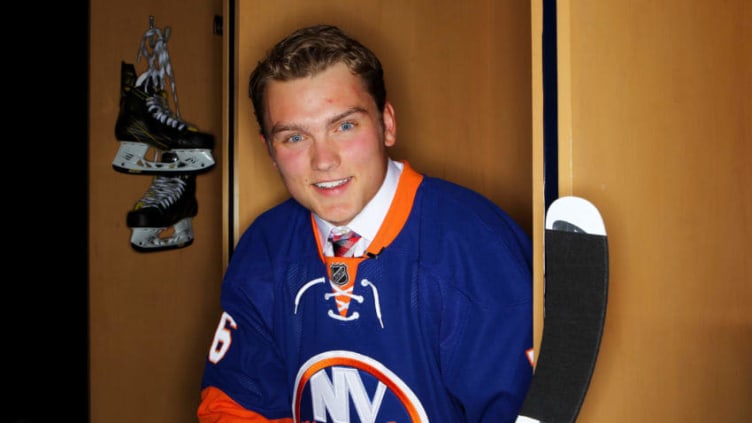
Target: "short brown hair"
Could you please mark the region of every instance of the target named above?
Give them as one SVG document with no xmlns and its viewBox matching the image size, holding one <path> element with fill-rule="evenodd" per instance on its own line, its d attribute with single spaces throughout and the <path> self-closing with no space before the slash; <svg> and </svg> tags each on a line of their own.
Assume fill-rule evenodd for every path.
<svg viewBox="0 0 752 423">
<path fill-rule="evenodd" d="M 250 77 L 249 93 L 261 133 L 266 136 L 264 99 L 266 86 L 269 80 L 287 81 L 316 74 L 338 63 L 345 63 L 352 73 L 360 77 L 374 100 L 380 113 L 384 110 L 386 99 L 386 91 L 381 62 L 371 50 L 335 26 L 329 25 L 315 25 L 298 29 L 277 43 L 257 65 Z"/>
</svg>

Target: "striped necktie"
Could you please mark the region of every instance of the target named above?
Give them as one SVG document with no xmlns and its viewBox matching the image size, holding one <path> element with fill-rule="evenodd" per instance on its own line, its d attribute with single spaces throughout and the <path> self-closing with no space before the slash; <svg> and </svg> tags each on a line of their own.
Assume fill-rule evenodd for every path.
<svg viewBox="0 0 752 423">
<path fill-rule="evenodd" d="M 348 229 L 346 232 L 340 234 L 336 234 L 332 231 L 329 236 L 329 241 L 333 244 L 334 257 L 352 257 L 353 253 L 352 248 L 357 242 L 362 237 L 353 231 Z"/>
</svg>

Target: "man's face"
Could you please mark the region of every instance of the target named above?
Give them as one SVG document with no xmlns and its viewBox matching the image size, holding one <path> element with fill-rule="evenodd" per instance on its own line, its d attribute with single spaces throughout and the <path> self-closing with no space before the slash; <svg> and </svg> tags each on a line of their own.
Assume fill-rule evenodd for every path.
<svg viewBox="0 0 752 423">
<path fill-rule="evenodd" d="M 337 64 L 314 76 L 284 82 L 271 81 L 266 89 L 266 125 L 270 138 L 270 153 L 287 189 L 296 200 L 324 219 L 338 226 L 348 224 L 375 195 L 384 180 L 387 163 L 387 148 L 396 142 L 396 125 L 393 107 L 388 102 L 382 116 L 361 80 L 352 74 L 344 64 Z"/>
</svg>

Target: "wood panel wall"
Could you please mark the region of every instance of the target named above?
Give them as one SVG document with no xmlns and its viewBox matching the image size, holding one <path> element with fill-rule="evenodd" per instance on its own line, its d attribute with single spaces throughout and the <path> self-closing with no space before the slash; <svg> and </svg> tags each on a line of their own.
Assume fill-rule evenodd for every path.
<svg viewBox="0 0 752 423">
<path fill-rule="evenodd" d="M 181 423 L 195 421 L 202 370 L 219 313 L 219 289 L 223 272 L 221 243 L 223 231 L 221 174 L 224 166 L 221 126 L 222 37 L 213 33 L 213 16 L 222 14 L 222 0 L 137 0 L 122 2 L 90 0 L 89 123 L 89 391 L 91 423 Z M 113 133 L 119 107 L 121 61 L 132 62 L 140 73 L 147 69 L 145 61 L 137 62 L 138 47 L 149 23 L 149 16 L 154 16 L 155 27 L 172 29 L 167 44 L 174 75 L 181 117 L 215 136 L 216 168 L 196 177 L 199 211 L 193 222 L 195 238 L 192 245 L 178 250 L 144 253 L 133 250 L 129 241 L 131 233 L 126 224 L 126 215 L 150 186 L 151 176 L 118 173 L 110 166 L 118 147 Z"/>
<path fill-rule="evenodd" d="M 747 0 L 711 1 L 592 0 L 580 1 L 557 1 L 558 22 L 560 195 L 578 195 L 590 199 L 602 212 L 609 236 L 610 284 L 606 326 L 596 370 L 578 422 L 726 422 L 743 423 L 752 421 L 752 290 L 752 166 L 752 7 Z"/>
</svg>

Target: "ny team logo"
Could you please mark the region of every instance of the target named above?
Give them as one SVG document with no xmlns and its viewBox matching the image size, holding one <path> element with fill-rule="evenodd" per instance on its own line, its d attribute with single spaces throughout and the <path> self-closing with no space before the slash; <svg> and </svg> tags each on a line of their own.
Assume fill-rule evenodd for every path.
<svg viewBox="0 0 752 423">
<path fill-rule="evenodd" d="M 428 423 L 429 421 L 420 401 L 405 383 L 381 363 L 363 355 L 349 351 L 330 351 L 314 356 L 301 366 L 296 378 L 292 408 L 294 423 L 315 423 L 326 422 L 349 423 Z"/>
</svg>

